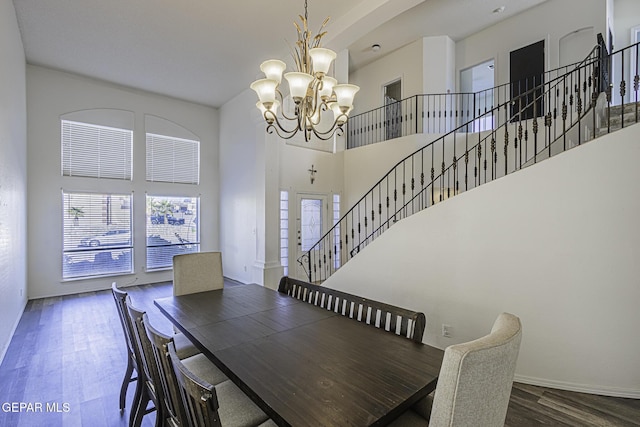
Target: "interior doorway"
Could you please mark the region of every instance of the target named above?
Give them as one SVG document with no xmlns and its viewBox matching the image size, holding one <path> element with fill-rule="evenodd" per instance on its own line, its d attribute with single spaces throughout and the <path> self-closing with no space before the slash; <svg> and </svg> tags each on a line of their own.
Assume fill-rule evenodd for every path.
<svg viewBox="0 0 640 427">
<path fill-rule="evenodd" d="M 487 114 L 480 116 L 478 112 L 483 113 L 487 111 L 491 111 L 493 106 L 493 91 L 489 91 L 495 86 L 495 61 L 493 58 L 477 65 L 461 70 L 460 75 L 460 91 L 469 95 L 462 97 L 462 111 L 471 113 L 467 116 L 461 115 L 461 121 L 460 125 L 470 121 L 470 123 L 466 130 L 468 132 L 478 132 L 493 129 L 493 114 Z"/>
<path fill-rule="evenodd" d="M 544 115 L 543 90 L 545 81 L 544 77 L 545 41 L 540 41 L 516 50 L 510 53 L 510 71 L 511 95 L 514 102 L 511 109 L 512 121 L 531 119 L 535 116 L 540 117 Z"/>
<path fill-rule="evenodd" d="M 386 140 L 397 138 L 402 136 L 401 127 L 402 107 L 401 103 L 402 95 L 402 82 L 400 78 L 388 84 L 383 87 L 383 92 L 385 111 L 386 128 L 385 135 Z"/>
</svg>

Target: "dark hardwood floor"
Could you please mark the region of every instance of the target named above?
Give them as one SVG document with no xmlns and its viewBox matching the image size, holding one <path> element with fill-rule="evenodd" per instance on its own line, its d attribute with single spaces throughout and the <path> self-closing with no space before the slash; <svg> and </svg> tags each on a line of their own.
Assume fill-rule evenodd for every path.
<svg viewBox="0 0 640 427">
<path fill-rule="evenodd" d="M 126 356 L 121 328 L 110 290 L 29 301 L 0 369 L 0 422 L 0 426 L 15 427 L 38 426 L 127 426 L 134 385 L 129 388 L 127 410 L 121 414 L 118 408 L 119 391 L 126 364 Z M 531 426 L 640 426 L 640 400 L 607 397 L 549 389 L 515 383 L 505 425 L 510 427 Z M 153 325 L 170 334 L 172 326 L 153 304 L 153 299 L 171 295 L 171 283 L 127 287 L 135 306 L 146 309 Z M 21 412 L 11 412 L 10 404 L 32 403 Z M 154 425 L 154 415 L 147 415 L 142 426 L 149 427 Z M 239 285 L 228 280 L 224 286 Z"/>
</svg>

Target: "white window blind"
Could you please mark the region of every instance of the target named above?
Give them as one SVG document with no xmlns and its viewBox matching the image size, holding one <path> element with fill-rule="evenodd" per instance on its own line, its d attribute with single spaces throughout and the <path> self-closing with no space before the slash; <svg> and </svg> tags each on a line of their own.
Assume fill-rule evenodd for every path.
<svg viewBox="0 0 640 427">
<path fill-rule="evenodd" d="M 171 268 L 173 256 L 181 254 L 196 252 L 200 252 L 199 229 L 199 197 L 177 196 L 173 197 L 146 195 L 146 216 L 147 214 L 146 228 L 147 248 L 146 267 L 148 271 L 159 269 Z"/>
<path fill-rule="evenodd" d="M 147 181 L 176 183 L 199 184 L 199 141 L 171 137 L 149 133 L 146 133 L 146 177 Z"/>
<path fill-rule="evenodd" d="M 132 180 L 132 142 L 133 134 L 131 130 L 122 129 L 77 122 L 62 120 L 62 175 L 67 176 L 75 176 Z"/>
<path fill-rule="evenodd" d="M 128 273 L 133 272 L 132 253 L 133 249 L 131 211 L 132 194 L 79 193 L 69 192 L 63 192 L 63 279 L 67 279 Z"/>
</svg>

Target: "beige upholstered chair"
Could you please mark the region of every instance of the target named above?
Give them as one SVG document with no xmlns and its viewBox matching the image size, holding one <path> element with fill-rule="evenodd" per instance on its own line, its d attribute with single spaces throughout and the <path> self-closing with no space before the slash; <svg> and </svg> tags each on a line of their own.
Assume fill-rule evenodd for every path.
<svg viewBox="0 0 640 427">
<path fill-rule="evenodd" d="M 224 281 L 222 267 L 222 259 L 221 252 L 201 252 L 197 253 L 193 253 L 177 255 L 173 257 L 173 290 L 174 296 L 189 294 L 211 290 L 220 289 L 224 288 Z"/>
<path fill-rule="evenodd" d="M 521 324 L 519 318 L 509 313 L 502 313 L 495 322 L 490 334 L 473 341 L 447 347 L 445 353 L 432 403 L 430 396 L 424 399 L 390 425 L 408 427 L 415 426 L 446 427 L 503 427 L 505 421 L 521 339 Z"/>
</svg>

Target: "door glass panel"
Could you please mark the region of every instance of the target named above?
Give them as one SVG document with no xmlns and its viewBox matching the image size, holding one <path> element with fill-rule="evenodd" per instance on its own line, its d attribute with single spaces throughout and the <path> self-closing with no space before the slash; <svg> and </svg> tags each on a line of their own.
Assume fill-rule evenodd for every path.
<svg viewBox="0 0 640 427">
<path fill-rule="evenodd" d="M 301 247 L 302 251 L 309 251 L 315 243 L 317 243 L 322 236 L 322 199 L 316 199 L 302 198 L 300 207 L 301 219 L 300 229 L 301 235 Z"/>
</svg>

